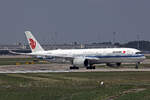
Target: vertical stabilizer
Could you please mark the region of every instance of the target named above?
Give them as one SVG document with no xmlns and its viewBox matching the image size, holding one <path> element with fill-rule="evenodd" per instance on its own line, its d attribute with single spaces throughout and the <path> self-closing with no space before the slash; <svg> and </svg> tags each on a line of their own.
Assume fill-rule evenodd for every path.
<svg viewBox="0 0 150 100">
<path fill-rule="evenodd" d="M 27 38 L 29 45 L 33 53 L 34 52 L 44 51 L 44 50 L 39 43 L 35 38 L 30 31 L 26 31 L 25 34 Z"/>
</svg>

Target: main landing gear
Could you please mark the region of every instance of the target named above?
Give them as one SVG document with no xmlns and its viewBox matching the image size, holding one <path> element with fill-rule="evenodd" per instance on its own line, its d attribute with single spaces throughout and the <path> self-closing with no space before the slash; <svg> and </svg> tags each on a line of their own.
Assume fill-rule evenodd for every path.
<svg viewBox="0 0 150 100">
<path fill-rule="evenodd" d="M 71 71 L 72 70 L 79 69 L 79 67 L 72 65 L 74 66 L 70 66 Z M 93 65 L 89 65 L 91 66 L 87 66 L 86 69 L 95 69 L 95 66 Z"/>
<path fill-rule="evenodd" d="M 79 69 L 79 67 L 73 66 L 71 66 L 70 69 Z"/>
</svg>

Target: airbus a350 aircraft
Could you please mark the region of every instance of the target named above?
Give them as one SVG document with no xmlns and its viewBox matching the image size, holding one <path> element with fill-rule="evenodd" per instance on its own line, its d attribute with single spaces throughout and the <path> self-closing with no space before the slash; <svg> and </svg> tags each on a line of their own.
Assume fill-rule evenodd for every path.
<svg viewBox="0 0 150 100">
<path fill-rule="evenodd" d="M 38 56 L 42 56 L 63 58 L 69 60 L 72 64 L 73 65 L 69 68 L 72 69 L 79 69 L 79 67 L 85 67 L 88 69 L 95 69 L 95 68 L 94 64 L 98 64 L 105 63 L 109 66 L 114 66 L 112 65 L 120 66 L 122 62 L 123 63 L 134 63 L 136 64 L 136 68 L 138 68 L 138 66 L 145 58 L 145 56 L 139 50 L 131 48 L 109 48 L 91 49 L 63 49 L 51 50 L 45 51 L 41 46 L 37 40 L 35 38 L 30 31 L 26 31 L 25 33 L 31 49 L 32 51 L 32 53 L 25 53 L 25 55 Z"/>
</svg>

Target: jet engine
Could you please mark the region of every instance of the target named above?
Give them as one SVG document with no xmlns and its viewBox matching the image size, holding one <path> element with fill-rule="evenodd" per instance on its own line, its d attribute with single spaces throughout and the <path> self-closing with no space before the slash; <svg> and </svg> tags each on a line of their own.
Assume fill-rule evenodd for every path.
<svg viewBox="0 0 150 100">
<path fill-rule="evenodd" d="M 74 66 L 78 66 L 82 67 L 86 66 L 87 67 L 90 63 L 88 59 L 82 58 L 77 58 L 73 59 L 72 65 L 73 64 Z"/>
</svg>

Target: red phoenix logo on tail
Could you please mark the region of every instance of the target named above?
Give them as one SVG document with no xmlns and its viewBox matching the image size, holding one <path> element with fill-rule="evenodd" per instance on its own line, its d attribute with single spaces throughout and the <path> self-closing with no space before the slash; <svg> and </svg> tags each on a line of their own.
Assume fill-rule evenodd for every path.
<svg viewBox="0 0 150 100">
<path fill-rule="evenodd" d="M 30 37 L 29 42 L 30 40 L 30 45 L 32 49 L 35 49 L 36 45 L 36 42 L 32 39 Z"/>
</svg>

